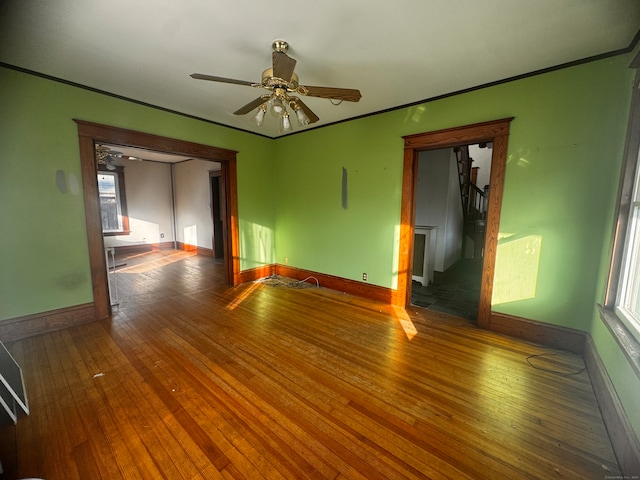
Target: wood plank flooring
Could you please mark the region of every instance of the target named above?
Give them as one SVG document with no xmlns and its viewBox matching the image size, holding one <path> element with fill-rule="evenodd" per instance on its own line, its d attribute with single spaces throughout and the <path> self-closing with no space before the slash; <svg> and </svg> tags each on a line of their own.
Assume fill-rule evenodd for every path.
<svg viewBox="0 0 640 480">
<path fill-rule="evenodd" d="M 533 345 L 477 329 L 467 321 L 416 308 L 403 310 L 320 288 L 297 289 L 253 283 L 233 288 L 225 287 L 221 262 L 178 252 L 160 252 L 129 259 L 120 274 L 120 305 L 111 319 L 19 341 L 8 348 L 23 367 L 32 415 L 20 417 L 18 424 L 0 429 L 4 478 L 40 477 L 47 479 L 403 479 L 599 479 L 619 473 L 584 364 L 578 356 Z"/>
</svg>

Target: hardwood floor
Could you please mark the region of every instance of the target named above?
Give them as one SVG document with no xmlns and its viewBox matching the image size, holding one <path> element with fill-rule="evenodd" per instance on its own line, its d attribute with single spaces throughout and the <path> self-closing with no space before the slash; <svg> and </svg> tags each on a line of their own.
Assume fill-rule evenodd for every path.
<svg viewBox="0 0 640 480">
<path fill-rule="evenodd" d="M 599 479 L 620 474 L 581 357 L 533 345 L 478 329 L 467 321 L 416 308 L 403 310 L 320 288 L 295 289 L 254 283 L 232 288 L 225 286 L 221 264 L 211 259 L 182 254 L 169 258 L 166 252 L 156 265 L 140 261 L 121 282 L 120 305 L 111 319 L 15 342 L 8 347 L 23 368 L 32 415 L 20 417 L 18 424 L 0 430 L 4 478 L 42 477 L 48 479 L 338 479 L 557 479 Z M 125 298 L 137 288 L 147 293 Z"/>
</svg>

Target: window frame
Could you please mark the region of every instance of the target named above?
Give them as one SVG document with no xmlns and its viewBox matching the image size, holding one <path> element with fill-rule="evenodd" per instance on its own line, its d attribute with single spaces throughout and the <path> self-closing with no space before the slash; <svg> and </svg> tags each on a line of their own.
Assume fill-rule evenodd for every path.
<svg viewBox="0 0 640 480">
<path fill-rule="evenodd" d="M 130 235 L 130 229 L 128 211 L 126 197 L 125 179 L 124 172 L 124 167 L 120 166 L 115 166 L 115 170 L 110 170 L 101 165 L 100 165 L 97 171 L 96 180 L 97 182 L 97 175 L 99 175 L 107 173 L 116 176 L 117 180 L 116 184 L 117 192 L 117 199 L 119 200 L 120 208 L 120 212 L 122 219 L 122 230 L 114 231 L 105 232 L 103 228 L 102 232 L 103 236 L 115 236 Z"/>
<path fill-rule="evenodd" d="M 626 261 L 627 241 L 629 234 L 630 217 L 632 213 L 634 189 L 640 161 L 640 52 L 631 63 L 630 68 L 635 69 L 635 77 L 632 89 L 632 96 L 620 178 L 618 190 L 618 195 L 613 232 L 613 242 L 609 272 L 603 305 L 599 305 L 600 316 L 626 357 L 637 377 L 640 378 L 640 332 L 634 328 L 633 322 L 629 322 L 620 312 L 618 305 L 623 287 L 623 271 Z"/>
<path fill-rule="evenodd" d="M 622 261 L 620 267 L 619 281 L 616 296 L 614 311 L 636 340 L 640 342 L 640 318 L 637 313 L 631 310 L 626 306 L 631 302 L 637 305 L 639 292 L 640 273 L 637 268 L 639 264 L 640 246 L 640 173 L 638 166 L 638 159 L 640 155 L 636 155 L 635 169 L 633 183 L 633 189 L 629 204 L 629 211 L 626 219 L 627 223 Z"/>
</svg>

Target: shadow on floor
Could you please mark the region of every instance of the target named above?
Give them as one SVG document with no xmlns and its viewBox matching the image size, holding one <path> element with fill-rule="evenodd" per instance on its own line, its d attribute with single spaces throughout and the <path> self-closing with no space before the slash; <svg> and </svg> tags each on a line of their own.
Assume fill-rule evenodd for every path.
<svg viewBox="0 0 640 480">
<path fill-rule="evenodd" d="M 423 286 L 418 282 L 412 281 L 411 301 L 412 305 L 421 307 L 467 319 L 474 323 L 476 322 L 479 302 L 482 267 L 482 258 L 475 259 L 462 259 L 457 262 L 445 272 L 435 276 L 433 282 L 427 286 Z"/>
</svg>

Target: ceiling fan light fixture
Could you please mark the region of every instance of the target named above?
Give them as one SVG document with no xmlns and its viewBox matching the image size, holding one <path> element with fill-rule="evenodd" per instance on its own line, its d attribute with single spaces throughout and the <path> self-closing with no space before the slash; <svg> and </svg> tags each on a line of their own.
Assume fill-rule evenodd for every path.
<svg viewBox="0 0 640 480">
<path fill-rule="evenodd" d="M 292 128 L 289 116 L 287 111 L 285 110 L 283 116 L 282 114 L 281 123 L 281 132 L 287 132 L 292 130 Z"/>
<path fill-rule="evenodd" d="M 272 99 L 271 106 L 271 112 L 274 116 L 279 117 L 283 116 L 286 111 L 285 105 L 284 104 L 280 98 L 276 97 Z"/>
<path fill-rule="evenodd" d="M 294 101 L 291 102 L 291 107 L 292 107 L 296 115 L 298 122 L 299 125 L 302 126 L 308 125 L 310 122 L 310 120 L 300 105 Z"/>
<path fill-rule="evenodd" d="M 258 109 L 256 113 L 252 118 L 251 121 L 253 121 L 256 125 L 261 126 L 263 125 L 265 114 L 267 109 L 266 104 L 262 104 Z"/>
</svg>

